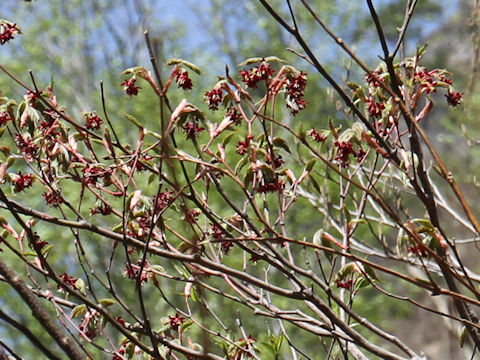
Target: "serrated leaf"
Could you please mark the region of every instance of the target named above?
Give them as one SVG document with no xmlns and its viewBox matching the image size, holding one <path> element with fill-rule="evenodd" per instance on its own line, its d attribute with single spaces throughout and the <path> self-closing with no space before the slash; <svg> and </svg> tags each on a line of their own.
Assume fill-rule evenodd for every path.
<svg viewBox="0 0 480 360">
<path fill-rule="evenodd" d="M 272 142 L 273 144 L 274 145 L 283 149 L 289 153 L 291 152 L 287 142 L 286 140 L 280 137 L 275 137 Z"/>
<path fill-rule="evenodd" d="M 70 316 L 72 319 L 78 316 L 82 316 L 86 311 L 86 309 L 87 309 L 85 304 L 80 304 L 82 305 L 78 305 L 73 308 L 70 314 Z"/>
<path fill-rule="evenodd" d="M 460 348 L 463 348 L 464 345 L 468 335 L 466 326 L 463 326 L 460 332 L 459 337 L 460 344 Z"/>
<path fill-rule="evenodd" d="M 144 128 L 136 118 L 128 114 L 124 114 L 124 117 L 131 122 L 141 129 L 143 130 L 143 128 Z"/>
<path fill-rule="evenodd" d="M 355 266 L 353 263 L 348 263 L 342 267 L 337 273 L 335 279 L 335 281 L 339 281 L 343 280 L 348 276 L 354 272 Z"/>
<path fill-rule="evenodd" d="M 374 269 L 369 266 L 364 264 L 363 266 L 365 274 L 367 274 L 369 278 L 374 280 L 378 280 L 378 278 Z"/>
<path fill-rule="evenodd" d="M 180 327 L 182 331 L 186 330 L 188 328 L 195 323 L 191 320 L 187 320 L 189 321 L 185 321 Z"/>
<path fill-rule="evenodd" d="M 82 278 L 77 279 L 77 280 L 74 285 L 81 293 L 85 294 L 85 283 Z"/>
<path fill-rule="evenodd" d="M 41 252 L 43 256 L 45 256 L 57 245 L 53 244 L 51 244 L 47 246 L 43 248 L 42 248 Z"/>
<path fill-rule="evenodd" d="M 253 180 L 254 174 L 252 167 L 250 166 L 247 170 L 243 180 L 246 188 L 248 188 L 250 184 Z"/>
<path fill-rule="evenodd" d="M 198 74 L 201 75 L 201 71 L 199 67 L 192 63 L 182 59 L 172 58 L 168 60 L 167 59 L 166 65 L 170 66 L 173 65 L 183 65 L 189 68 Z"/>
<path fill-rule="evenodd" d="M 307 164 L 305 170 L 306 168 L 306 171 L 310 173 L 312 170 L 316 162 L 316 159 L 311 159 Z"/>
<path fill-rule="evenodd" d="M 274 178 L 275 176 L 275 172 L 271 166 L 267 164 L 263 163 L 261 166 L 262 173 L 264 177 L 265 178 L 269 180 Z"/>
<path fill-rule="evenodd" d="M 115 300 L 111 299 L 99 299 L 99 304 L 100 304 L 104 307 L 108 307 L 113 305 L 117 302 Z"/>
<path fill-rule="evenodd" d="M 222 144 L 224 148 L 229 144 L 227 143 L 231 143 L 230 142 L 232 138 L 237 132 L 236 131 L 232 131 L 226 135 L 223 139 Z"/>
<path fill-rule="evenodd" d="M 315 233 L 312 240 L 313 244 L 318 245 L 322 245 L 322 238 L 324 233 L 324 229 L 320 229 L 315 232 Z"/>
</svg>

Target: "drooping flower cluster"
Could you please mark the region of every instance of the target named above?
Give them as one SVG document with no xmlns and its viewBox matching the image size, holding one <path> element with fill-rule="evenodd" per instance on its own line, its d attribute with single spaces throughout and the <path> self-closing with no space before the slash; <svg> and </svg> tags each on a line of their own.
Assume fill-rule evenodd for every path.
<svg viewBox="0 0 480 360">
<path fill-rule="evenodd" d="M 27 188 L 31 187 L 33 184 L 34 180 L 34 176 L 31 174 L 23 174 L 19 172 L 15 179 L 12 181 L 15 189 L 15 192 L 20 192 Z"/>
<path fill-rule="evenodd" d="M 457 91 L 451 90 L 446 94 L 445 94 L 447 101 L 450 106 L 454 107 L 458 106 L 461 101 L 462 101 L 463 93 Z"/>
<path fill-rule="evenodd" d="M 59 276 L 62 281 L 63 282 L 68 286 L 75 288 L 76 282 L 77 282 L 77 278 L 70 276 L 65 273 L 64 273 Z M 61 292 L 65 292 L 66 290 L 65 285 L 61 284 L 58 284 L 57 289 Z"/>
<path fill-rule="evenodd" d="M 12 121 L 12 119 L 8 113 L 9 112 L 3 111 L 1 112 L 0 113 L 0 126 L 4 126 L 8 121 Z"/>
<path fill-rule="evenodd" d="M 323 132 L 315 129 L 311 129 L 308 134 L 313 140 L 320 143 L 325 141 L 326 140 L 328 136 Z"/>
<path fill-rule="evenodd" d="M 47 204 L 48 205 L 54 207 L 59 205 L 63 203 L 64 202 L 62 197 L 58 194 L 52 191 L 50 191 L 42 194 L 43 198 L 44 197 Z"/>
<path fill-rule="evenodd" d="M 364 78 L 366 82 L 370 85 L 374 87 L 378 87 L 380 86 L 380 82 L 375 79 L 377 78 L 383 81 L 383 78 L 380 70 L 375 70 L 371 73 L 376 76 L 376 78 L 370 74 L 365 74 Z"/>
<path fill-rule="evenodd" d="M 33 142 L 35 141 L 31 138 L 30 134 L 20 135 L 22 134 L 17 134 L 15 137 L 15 141 L 18 148 L 27 161 L 32 161 L 35 157 L 37 153 L 38 149 L 38 146 Z"/>
<path fill-rule="evenodd" d="M 123 86 L 123 91 L 129 96 L 134 96 L 138 95 L 139 89 L 141 89 L 141 87 L 137 86 L 135 86 L 136 78 L 134 77 L 131 78 L 126 80 L 120 85 Z"/>
<path fill-rule="evenodd" d="M 14 24 L 3 21 L 0 25 L 0 45 L 3 45 L 9 41 L 13 39 L 16 34 L 20 33 L 20 31 L 17 26 L 18 25 Z"/>
<path fill-rule="evenodd" d="M 235 125 L 239 125 L 241 123 L 242 117 L 240 113 L 236 108 L 232 106 L 227 109 L 226 118 L 232 121 Z"/>
<path fill-rule="evenodd" d="M 378 119 L 382 116 L 382 112 L 385 108 L 385 104 L 382 102 L 376 102 L 374 98 L 373 97 L 370 97 L 366 98 L 366 106 L 367 110 L 371 117 Z"/>
<path fill-rule="evenodd" d="M 176 82 L 178 85 L 178 87 L 183 89 L 184 90 L 188 90 L 192 89 L 193 84 L 191 79 L 189 77 L 188 71 L 181 69 L 177 72 L 176 78 Z"/>
<path fill-rule="evenodd" d="M 95 113 L 97 112 L 85 112 L 83 114 L 85 121 L 85 125 L 87 129 L 92 130 L 96 130 L 100 129 L 101 125 L 103 124 L 103 120 Z"/>
<path fill-rule="evenodd" d="M 186 134 L 187 139 L 194 139 L 204 130 L 206 130 L 202 127 L 200 127 L 196 121 L 191 121 L 185 123 L 182 128 Z"/>
<path fill-rule="evenodd" d="M 106 179 L 108 180 L 111 174 L 111 170 L 109 169 L 104 169 L 97 166 L 87 166 L 82 170 L 84 174 L 84 180 L 85 184 L 97 185 L 100 179 Z"/>
<path fill-rule="evenodd" d="M 223 98 L 222 90 L 221 87 L 215 87 L 210 91 L 206 92 L 204 97 L 205 101 L 208 105 L 210 110 L 218 110 L 218 105 L 222 102 Z"/>
<path fill-rule="evenodd" d="M 162 211 L 168 207 L 174 201 L 174 197 L 173 193 L 169 191 L 164 191 L 166 192 L 161 192 L 158 197 L 156 196 L 153 197 L 153 202 L 155 205 L 156 209 L 158 212 Z"/>
<path fill-rule="evenodd" d="M 239 141 L 237 144 L 237 148 L 236 153 L 240 155 L 242 155 L 246 154 L 250 145 L 250 141 L 254 138 L 253 137 L 252 135 L 247 135 L 244 141 Z"/>
<path fill-rule="evenodd" d="M 140 271 L 141 267 L 142 259 L 138 259 L 137 264 L 129 264 L 127 261 L 125 264 L 125 269 L 123 273 L 124 276 L 128 278 L 133 280 L 136 279 Z M 146 283 L 148 280 L 151 266 L 150 261 L 146 260 L 142 271 L 139 278 L 141 284 Z"/>
<path fill-rule="evenodd" d="M 178 328 L 185 322 L 185 318 L 180 316 L 177 312 L 174 317 L 170 316 L 169 317 L 169 321 L 170 325 L 173 330 L 178 331 Z"/>
<path fill-rule="evenodd" d="M 347 280 L 337 280 L 336 283 L 337 288 L 342 288 L 348 290 L 350 290 L 351 289 L 353 284 L 353 280 L 351 279 Z"/>
<path fill-rule="evenodd" d="M 295 115 L 306 107 L 307 102 L 304 98 L 304 93 L 307 83 L 307 74 L 302 72 L 292 78 L 288 78 L 285 85 L 286 95 L 286 103 L 287 107 L 291 110 L 291 114 Z"/>
<path fill-rule="evenodd" d="M 357 152 L 353 148 L 353 144 L 349 142 L 335 140 L 334 144 L 336 147 L 336 154 L 335 161 L 341 166 L 345 168 L 349 166 L 350 159 L 348 155 L 353 155 L 359 162 L 362 161 L 366 154 L 366 153 L 360 146 Z"/>
<path fill-rule="evenodd" d="M 270 179 L 264 179 L 262 184 L 259 184 L 255 190 L 260 193 L 265 193 L 272 192 L 281 191 L 285 188 L 285 183 L 278 178 L 278 176 L 276 176 Z"/>
<path fill-rule="evenodd" d="M 250 88 L 256 88 L 258 83 L 263 80 L 264 81 L 269 80 L 273 74 L 274 74 L 275 70 L 271 69 L 270 65 L 266 62 L 262 61 L 259 66 L 253 67 L 248 70 L 241 70 L 240 73 L 243 82 Z"/>
<path fill-rule="evenodd" d="M 94 208 L 90 209 L 90 215 L 100 214 L 104 216 L 109 215 L 112 213 L 112 209 L 111 207 L 107 205 L 102 203 L 102 204 Z"/>
</svg>

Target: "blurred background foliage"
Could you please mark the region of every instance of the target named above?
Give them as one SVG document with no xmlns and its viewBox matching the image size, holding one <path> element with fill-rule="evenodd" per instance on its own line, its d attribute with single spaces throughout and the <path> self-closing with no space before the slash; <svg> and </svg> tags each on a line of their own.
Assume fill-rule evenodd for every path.
<svg viewBox="0 0 480 360">
<path fill-rule="evenodd" d="M 217 75 L 224 75 L 227 65 L 233 75 L 243 68 L 239 64 L 247 58 L 276 55 L 310 75 L 306 96 L 310 105 L 295 119 L 286 111 L 279 117 L 297 127 L 301 124 L 306 128 L 327 128 L 327 119 L 330 115 L 336 124 L 349 125 L 351 119 L 325 82 L 301 59 L 286 48 L 298 49 L 293 39 L 279 28 L 256 1 L 201 0 L 164 1 L 150 0 L 59 0 L 24 2 L 4 0 L 2 4 L 2 17 L 18 24 L 24 33 L 16 41 L 0 48 L 0 63 L 25 82 L 31 84 L 28 69 L 33 73 L 40 88 L 44 88 L 52 79 L 59 104 L 67 106 L 67 113 L 80 120 L 82 111 L 102 111 L 99 82 L 103 81 L 110 116 L 121 138 L 126 142 L 135 140 L 137 129 L 123 117 L 125 113 L 133 114 L 142 124 L 153 130 L 159 130 L 158 101 L 143 82 L 143 95 L 130 99 L 124 95 L 120 84 L 125 78 L 121 71 L 134 66 L 150 67 L 143 31 L 149 30 L 157 57 L 163 65 L 170 58 L 182 58 L 196 64 L 203 72 L 202 76 L 191 74 L 194 84 L 193 89 L 184 94 L 182 90 L 169 92 L 174 107 L 184 96 L 204 111 L 211 121 L 222 120 L 208 110 L 202 96 L 217 82 Z M 472 11 L 475 1 L 459 0 L 442 2 L 427 0 L 420 1 L 406 37 L 405 55 L 412 56 L 417 46 L 431 42 L 423 66 L 444 67 L 452 71 L 456 89 L 468 92 L 462 110 L 447 110 L 444 99 L 436 99 L 437 106 L 426 127 L 444 154 L 451 154 L 445 159 L 461 182 L 471 183 L 480 164 L 478 115 L 480 110 L 476 71 L 472 64 L 478 44 L 478 14 Z M 315 1 L 310 2 L 326 23 L 369 65 L 376 67 L 381 53 L 371 19 L 363 2 L 347 0 Z M 322 63 L 339 82 L 361 81 L 363 74 L 315 24 L 305 11 L 298 11 L 301 30 Z M 370 319 L 391 317 L 392 327 L 414 315 L 407 305 L 392 301 L 378 303 L 370 292 L 365 292 L 354 304 L 361 314 Z M 394 43 L 404 16 L 405 1 L 383 0 L 376 2 L 388 39 Z M 28 359 L 38 353 L 28 341 L 0 322 L 0 337 Z M 10 300 L 8 287 L 0 283 L 0 306 L 25 324 L 32 321 L 21 304 Z M 320 226 L 318 215 L 311 211 L 289 219 L 290 227 L 300 226 L 304 231 L 303 236 L 311 236 Z M 0 77 L 0 88 L 4 96 L 20 99 L 24 93 L 3 73 Z M 111 251 L 111 246 L 97 240 L 89 251 L 99 265 L 105 262 L 103 256 Z M 67 233 L 59 234 L 43 227 L 41 236 L 63 238 L 67 247 L 73 237 Z M 53 254 L 58 268 L 68 272 L 71 259 L 59 257 L 58 251 Z M 28 193 L 33 207 L 42 207 L 43 199 L 33 187 Z M 265 329 L 264 320 L 244 318 L 247 328 Z M 181 292 L 178 284 L 164 285 L 172 294 Z M 170 69 L 164 65 L 161 70 L 164 79 L 168 77 Z M 299 346 L 308 349 L 319 344 L 306 343 Z M 271 3 L 281 7 L 284 1 L 276 0 Z M 72 196 L 77 190 L 72 188 L 65 193 Z M 212 304 L 221 308 L 221 304 L 213 298 Z M 414 334 L 406 341 L 415 344 Z M 39 326 L 34 332 L 42 338 Z M 464 124 L 464 132 L 459 131 L 459 124 Z M 149 306 L 160 306 L 152 301 Z"/>
</svg>

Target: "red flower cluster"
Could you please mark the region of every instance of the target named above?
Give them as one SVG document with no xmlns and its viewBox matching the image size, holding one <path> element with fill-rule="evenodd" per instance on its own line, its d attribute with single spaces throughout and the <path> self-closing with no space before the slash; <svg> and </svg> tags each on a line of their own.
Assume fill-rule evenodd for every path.
<svg viewBox="0 0 480 360">
<path fill-rule="evenodd" d="M 380 85 L 380 84 L 375 78 L 375 77 L 370 74 L 366 73 L 364 77 L 365 81 L 370 85 L 374 87 L 379 87 Z M 375 70 L 371 73 L 374 74 L 379 80 L 383 80 L 382 76 L 381 78 L 381 73 L 379 70 Z"/>
<path fill-rule="evenodd" d="M 350 290 L 351 289 L 353 284 L 353 280 L 349 279 L 351 280 L 340 280 L 336 281 L 336 284 L 337 288 L 342 288 L 348 290 Z"/>
<path fill-rule="evenodd" d="M 134 77 L 131 78 L 126 80 L 120 85 L 123 86 L 123 91 L 129 96 L 134 96 L 138 95 L 138 91 L 142 88 L 138 86 L 135 86 L 136 78 Z"/>
<path fill-rule="evenodd" d="M 258 185 L 258 186 L 255 190 L 260 193 L 274 192 L 283 190 L 285 186 L 285 183 L 279 180 L 277 176 L 269 180 L 264 180 L 263 184 Z"/>
<path fill-rule="evenodd" d="M 202 127 L 198 127 L 200 126 L 195 121 L 191 121 L 184 124 L 182 128 L 186 134 L 187 139 L 194 139 L 204 130 L 206 130 Z"/>
<path fill-rule="evenodd" d="M 20 171 L 17 176 L 13 181 L 14 186 L 17 193 L 23 191 L 23 190 L 32 186 L 34 181 L 34 176 L 31 174 L 22 174 Z"/>
<path fill-rule="evenodd" d="M 463 93 L 456 91 L 451 90 L 446 94 L 445 94 L 447 101 L 450 106 L 456 107 L 462 101 Z"/>
<path fill-rule="evenodd" d="M 244 70 L 240 71 L 240 73 L 242 80 L 248 87 L 253 88 L 257 88 L 257 83 L 263 80 L 269 80 L 275 71 L 275 70 L 271 69 L 269 64 L 263 60 L 258 67 L 256 66 L 248 70 Z"/>
<path fill-rule="evenodd" d="M 178 331 L 178 328 L 185 322 L 185 318 L 178 315 L 180 314 L 176 313 L 175 316 L 169 316 L 170 325 L 173 330 Z"/>
<path fill-rule="evenodd" d="M 243 155 L 247 153 L 250 143 L 250 142 L 253 138 L 253 136 L 251 135 L 247 135 L 244 141 L 239 141 L 237 144 L 237 148 L 236 153 L 240 155 Z"/>
<path fill-rule="evenodd" d="M 13 24 L 4 22 L 0 24 L 0 45 L 3 45 L 14 38 L 14 36 L 20 32 L 16 24 Z"/>
<path fill-rule="evenodd" d="M 90 215 L 100 214 L 105 216 L 110 214 L 112 213 L 112 209 L 110 206 L 103 204 L 101 204 L 101 205 L 91 209 L 90 211 Z"/>
<path fill-rule="evenodd" d="M 77 280 L 75 277 L 70 276 L 65 273 L 64 273 L 60 275 L 60 279 L 68 286 L 73 287 L 75 287 Z M 62 284 L 58 284 L 57 289 L 62 292 L 64 292 L 66 289 L 64 285 Z"/>
<path fill-rule="evenodd" d="M 129 264 L 127 261 L 125 264 L 125 269 L 123 275 L 133 280 L 136 279 L 137 276 L 140 270 L 140 265 L 142 261 L 140 258 L 135 266 L 135 264 Z M 148 279 L 148 273 L 147 269 L 150 268 L 150 263 L 146 259 L 145 265 L 142 272 L 140 276 L 140 283 L 146 283 Z"/>
<path fill-rule="evenodd" d="M 242 117 L 241 116 L 240 112 L 234 107 L 229 107 L 227 110 L 226 117 L 231 120 L 234 124 L 239 125 L 241 122 Z"/>
<path fill-rule="evenodd" d="M 291 114 L 295 115 L 306 107 L 307 103 L 304 97 L 304 93 L 307 83 L 307 73 L 300 72 L 299 74 L 291 79 L 287 79 L 285 87 L 286 91 L 287 91 L 286 100 L 287 107 L 291 109 Z"/>
<path fill-rule="evenodd" d="M 327 138 L 328 137 L 326 134 L 315 129 L 311 129 L 309 132 L 309 136 L 315 141 L 321 143 L 319 142 L 324 142 Z"/>
<path fill-rule="evenodd" d="M 59 205 L 63 203 L 64 202 L 62 197 L 56 193 L 51 191 L 49 192 L 43 193 L 42 196 L 44 197 L 47 204 L 48 205 L 54 207 Z"/>
<path fill-rule="evenodd" d="M 185 220 L 188 222 L 193 224 L 197 222 L 197 220 L 198 216 L 202 213 L 198 210 L 194 209 L 188 209 L 185 213 Z"/>
<path fill-rule="evenodd" d="M 100 129 L 101 125 L 103 124 L 103 120 L 95 113 L 97 112 L 91 112 L 87 113 L 84 113 L 83 115 L 85 119 L 85 125 L 87 129 L 92 130 L 96 130 Z"/>
<path fill-rule="evenodd" d="M 438 69 L 436 69 L 429 71 L 423 67 L 421 70 L 414 73 L 414 80 L 420 84 L 420 86 L 424 92 L 429 93 L 436 92 L 436 87 L 443 85 L 443 86 L 452 84 L 452 81 L 444 75 L 440 73 Z"/>
<path fill-rule="evenodd" d="M 412 254 L 421 256 L 422 257 L 428 257 L 428 254 L 424 246 L 420 245 L 415 245 L 407 248 L 407 251 Z"/>
<path fill-rule="evenodd" d="M 192 80 L 189 78 L 188 71 L 184 70 L 179 70 L 179 71 L 176 76 L 176 81 L 178 85 L 178 87 L 182 88 L 183 90 L 187 90 L 192 89 L 193 83 L 192 85 Z"/>
<path fill-rule="evenodd" d="M 9 114 L 5 111 L 1 112 L 0 113 L 0 126 L 4 126 L 7 122 L 12 120 L 12 119 Z"/>
<path fill-rule="evenodd" d="M 205 101 L 208 105 L 210 110 L 218 110 L 218 105 L 222 102 L 223 98 L 222 89 L 219 87 L 215 87 L 217 88 L 214 88 L 210 91 L 205 93 L 204 99 Z"/>
<path fill-rule="evenodd" d="M 24 156 L 27 161 L 32 161 L 34 158 L 38 150 L 38 148 L 29 134 L 24 135 L 23 137 L 20 133 L 15 136 L 15 141 L 20 151 Z"/>
<path fill-rule="evenodd" d="M 153 203 L 155 204 L 156 202 L 156 210 L 158 211 L 162 211 L 168 207 L 174 200 L 174 198 L 173 193 L 169 191 L 166 191 L 159 194 L 158 199 L 155 195 L 153 198 Z"/>
<path fill-rule="evenodd" d="M 385 104 L 382 102 L 376 102 L 373 97 L 370 97 L 366 99 L 366 107 L 371 117 L 376 118 L 380 118 L 382 114 L 382 112 L 385 108 Z"/>
<path fill-rule="evenodd" d="M 349 166 L 349 155 L 351 154 L 356 157 L 357 161 L 361 161 L 367 153 L 360 147 L 358 151 L 353 150 L 353 145 L 348 142 L 339 141 L 335 141 L 334 145 L 337 147 L 337 154 L 335 160 L 344 168 Z"/>
<path fill-rule="evenodd" d="M 85 184 L 87 184 L 96 185 L 100 178 L 109 178 L 111 173 L 110 169 L 105 170 L 97 166 L 91 166 L 93 167 L 86 166 L 82 171 L 84 174 L 84 180 Z"/>
</svg>

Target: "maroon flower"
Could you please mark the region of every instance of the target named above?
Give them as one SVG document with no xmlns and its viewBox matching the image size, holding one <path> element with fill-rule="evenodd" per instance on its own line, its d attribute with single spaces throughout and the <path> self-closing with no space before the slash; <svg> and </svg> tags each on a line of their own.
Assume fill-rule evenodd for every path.
<svg viewBox="0 0 480 360">
<path fill-rule="evenodd" d="M 215 87 L 217 88 L 214 88 L 210 91 L 205 93 L 205 94 L 204 98 L 206 103 L 209 105 L 209 109 L 212 110 L 218 110 L 218 105 L 222 102 L 223 98 L 222 89 L 219 87 Z"/>
<path fill-rule="evenodd" d="M 380 118 L 382 114 L 382 112 L 385 108 L 385 104 L 382 102 L 375 102 L 374 98 L 371 97 L 366 99 L 366 106 L 369 113 L 371 117 L 376 118 Z"/>
<path fill-rule="evenodd" d="M 65 273 L 64 273 L 60 275 L 60 278 L 67 286 L 74 287 L 77 281 L 78 280 L 74 277 L 70 276 Z M 65 291 L 65 286 L 62 284 L 58 284 L 57 289 L 62 292 Z"/>
<path fill-rule="evenodd" d="M 158 211 L 162 211 L 168 207 L 174 200 L 174 198 L 173 193 L 169 191 L 166 191 L 159 194 L 158 199 L 155 195 L 153 198 L 153 203 L 155 204 L 156 202 L 156 210 Z"/>
<path fill-rule="evenodd" d="M 91 112 L 87 113 L 83 113 L 83 115 L 85 119 L 85 125 L 87 129 L 92 130 L 96 130 L 100 129 L 101 125 L 103 124 L 103 120 L 95 113 L 97 112 Z"/>
<path fill-rule="evenodd" d="M 14 186 L 17 193 L 23 191 L 23 190 L 32 186 L 34 181 L 34 176 L 31 174 L 22 174 L 20 171 L 17 176 L 13 181 Z"/>
<path fill-rule="evenodd" d="M 136 279 L 139 273 L 142 260 L 141 259 L 137 261 L 137 264 L 129 264 L 127 261 L 125 264 L 125 269 L 123 273 L 123 275 L 133 280 Z M 149 276 L 148 275 L 148 270 L 151 266 L 149 261 L 147 260 L 146 259 L 145 265 L 141 274 L 140 275 L 140 283 L 142 284 L 147 282 Z"/>
<path fill-rule="evenodd" d="M 199 127 L 197 123 L 198 122 L 192 121 L 184 124 L 182 128 L 186 134 L 187 139 L 194 139 L 204 130 L 206 130 L 202 127 Z"/>
<path fill-rule="evenodd" d="M 101 205 L 91 209 L 90 211 L 90 215 L 100 214 L 105 216 L 110 214 L 112 213 L 112 209 L 110 206 L 103 204 L 101 204 Z"/>
<path fill-rule="evenodd" d="M 271 165 L 274 169 L 276 169 L 280 167 L 284 164 L 284 162 L 281 155 L 277 156 L 269 154 L 267 154 L 266 159 L 267 164 Z"/>
<path fill-rule="evenodd" d="M 337 154 L 335 158 L 336 161 L 343 167 L 348 167 L 349 163 L 349 155 L 351 154 L 355 156 L 355 152 L 351 143 L 340 141 L 335 141 L 335 143 L 334 143 L 337 148 Z"/>
<path fill-rule="evenodd" d="M 236 153 L 240 155 L 243 155 L 247 153 L 250 143 L 250 142 L 253 138 L 253 136 L 251 135 L 247 135 L 244 141 L 239 141 L 237 144 L 237 148 Z"/>
<path fill-rule="evenodd" d="M 233 241 L 229 240 L 226 240 L 222 241 L 220 245 L 221 245 L 221 251 L 226 255 L 228 255 L 230 251 L 230 250 L 234 245 Z"/>
<path fill-rule="evenodd" d="M 380 86 L 380 82 L 375 79 L 375 77 L 367 73 L 364 77 L 365 81 L 370 85 L 374 87 L 378 87 Z M 383 76 L 382 78 L 381 73 L 379 70 L 376 70 L 372 72 L 379 80 L 383 80 Z"/>
<path fill-rule="evenodd" d="M 424 246 L 419 244 L 417 245 L 411 246 L 407 248 L 407 250 L 409 253 L 423 257 L 428 257 L 428 254 Z"/>
<path fill-rule="evenodd" d="M 353 280 L 349 279 L 351 280 L 337 280 L 336 283 L 337 288 L 342 288 L 348 290 L 350 290 L 351 289 L 353 284 Z"/>
<path fill-rule="evenodd" d="M 171 328 L 176 331 L 178 331 L 178 328 L 185 322 L 185 318 L 180 316 L 177 312 L 174 317 L 170 316 L 169 315 L 170 324 Z"/>
<path fill-rule="evenodd" d="M 258 67 L 256 66 L 248 70 L 244 70 L 240 71 L 240 73 L 242 80 L 248 87 L 253 88 L 257 88 L 257 83 L 263 80 L 269 80 L 275 71 L 275 70 L 271 69 L 269 64 L 263 60 Z"/>
<path fill-rule="evenodd" d="M 14 38 L 14 36 L 20 32 L 16 24 L 6 23 L 8 22 L 2 22 L 0 25 L 0 45 L 3 45 Z"/>
<path fill-rule="evenodd" d="M 177 72 L 176 81 L 179 87 L 183 89 L 183 90 L 187 90 L 192 89 L 193 83 L 192 85 L 192 80 L 189 78 L 188 71 L 180 69 L 178 73 Z"/>
<path fill-rule="evenodd" d="M 2 126 L 6 124 L 7 122 L 12 120 L 12 119 L 8 113 L 9 112 L 4 111 L 2 112 L 0 112 L 0 126 Z"/>
<path fill-rule="evenodd" d="M 285 183 L 279 180 L 278 177 L 275 177 L 269 180 L 264 180 L 263 184 L 258 185 L 258 186 L 255 190 L 260 193 L 274 192 L 283 190 L 285 186 Z"/>
<path fill-rule="evenodd" d="M 184 216 L 186 221 L 193 224 L 197 222 L 197 220 L 198 216 L 202 213 L 198 210 L 194 209 L 190 209 L 186 211 Z"/>
<path fill-rule="evenodd" d="M 304 93 L 307 83 L 307 73 L 300 72 L 299 74 L 292 78 L 287 79 L 285 86 L 286 92 L 286 103 L 287 107 L 291 109 L 292 115 L 296 115 L 299 111 L 304 109 L 308 103 L 306 101 L 304 98 Z"/>
<path fill-rule="evenodd" d="M 142 88 L 138 86 L 135 86 L 136 79 L 137 78 L 133 77 L 125 81 L 120 85 L 123 86 L 123 91 L 129 96 L 134 96 L 138 95 L 138 91 Z"/>
<path fill-rule="evenodd" d="M 48 205 L 54 207 L 59 205 L 63 203 L 63 199 L 61 196 L 54 192 L 51 191 L 47 193 L 43 193 L 42 196 L 44 197 L 47 204 Z"/>
<path fill-rule="evenodd" d="M 423 68 L 421 70 L 414 73 L 414 80 L 418 82 L 423 91 L 427 93 L 436 92 L 436 88 L 438 84 L 437 76 L 438 77 L 439 77 L 438 73 L 438 69 L 436 69 L 429 71 L 427 69 Z M 442 79 L 444 78 L 443 76 Z"/>
<path fill-rule="evenodd" d="M 323 132 L 321 132 L 315 129 L 311 129 L 309 132 L 309 136 L 315 141 L 321 143 L 319 142 L 324 142 L 327 138 L 328 136 Z"/>
<path fill-rule="evenodd" d="M 242 118 L 240 112 L 234 107 L 229 107 L 227 110 L 226 117 L 231 120 L 234 124 L 239 125 L 241 122 Z"/>
<path fill-rule="evenodd" d="M 450 106 L 456 107 L 462 101 L 463 93 L 456 91 L 451 90 L 446 94 L 445 94 L 447 101 Z"/>
<path fill-rule="evenodd" d="M 32 161 L 36 154 L 38 150 L 38 148 L 29 134 L 25 134 L 25 136 L 20 135 L 22 134 L 17 134 L 15 137 L 15 141 L 20 151 L 25 157 L 27 161 Z"/>
<path fill-rule="evenodd" d="M 84 174 L 84 182 L 87 184 L 96 185 L 100 179 L 104 178 L 107 179 L 110 177 L 111 171 L 110 169 L 105 170 L 97 166 L 87 166 L 82 170 Z"/>
</svg>

